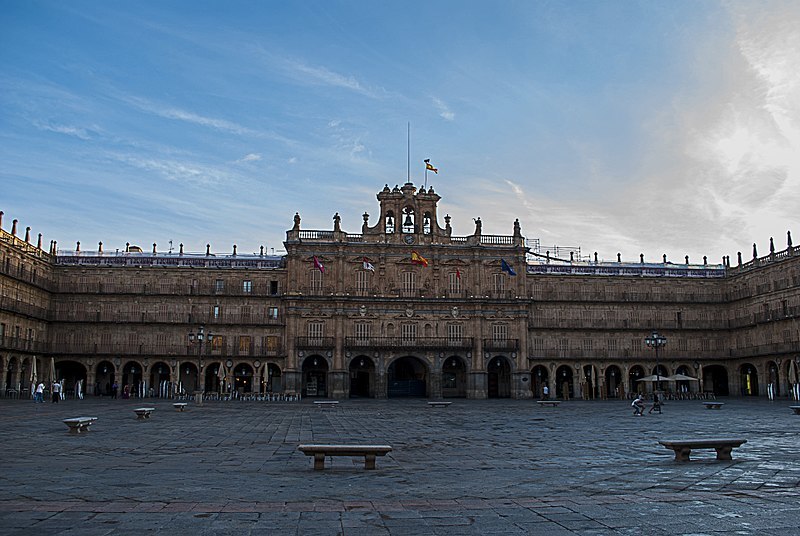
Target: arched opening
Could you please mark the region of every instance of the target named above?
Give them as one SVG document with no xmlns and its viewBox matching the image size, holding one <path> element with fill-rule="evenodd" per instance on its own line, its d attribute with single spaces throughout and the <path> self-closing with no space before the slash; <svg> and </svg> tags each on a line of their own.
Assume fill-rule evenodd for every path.
<svg viewBox="0 0 800 536">
<path fill-rule="evenodd" d="M 533 398 L 539 398 L 544 399 L 549 397 L 550 386 L 548 370 L 545 366 L 537 365 L 531 371 L 531 389 Z M 546 397 L 544 390 L 545 386 L 549 389 Z"/>
<path fill-rule="evenodd" d="M 425 364 L 417 358 L 410 356 L 406 356 L 397 359 L 391 363 L 388 369 L 388 397 L 425 397 L 427 394 L 427 368 Z"/>
<path fill-rule="evenodd" d="M 668 384 L 668 380 L 663 379 L 670 375 L 669 374 L 666 367 L 660 363 L 658 366 L 652 368 L 651 375 L 660 377 L 660 380 L 651 382 L 644 382 L 652 384 L 652 389 L 662 392 L 667 388 Z"/>
<path fill-rule="evenodd" d="M 358 356 L 350 361 L 349 372 L 350 383 L 349 396 L 352 398 L 374 398 L 374 390 L 375 365 L 369 357 L 363 356 Z"/>
<path fill-rule="evenodd" d="M 122 398 L 126 399 L 132 396 L 140 396 L 140 392 L 142 388 L 142 380 L 143 374 L 142 367 L 136 362 L 130 361 L 123 366 L 122 373 Z"/>
<path fill-rule="evenodd" d="M 443 398 L 465 398 L 467 394 L 467 369 L 466 362 L 460 357 L 454 355 L 444 360 L 442 367 L 442 394 Z"/>
<path fill-rule="evenodd" d="M 220 362 L 207 365 L 204 369 L 203 378 L 203 391 L 207 393 L 215 393 L 213 392 L 221 393 L 223 386 L 223 379 L 225 376 L 225 371 L 224 364 Z"/>
<path fill-rule="evenodd" d="M 675 394 L 680 398 L 684 398 L 688 397 L 690 392 L 692 391 L 691 380 L 687 380 L 675 379 Z M 686 377 L 694 377 L 688 366 L 682 365 L 676 368 L 675 375 L 677 378 Z"/>
<path fill-rule="evenodd" d="M 407 234 L 416 233 L 416 217 L 414 209 L 410 206 L 407 206 L 402 209 L 403 215 L 403 219 L 401 228 L 403 233 Z"/>
<path fill-rule="evenodd" d="M 19 363 L 16 357 L 11 357 L 8 362 L 6 370 L 5 381 L 5 390 L 14 390 L 18 389 L 16 378 L 16 376 L 19 370 Z"/>
<path fill-rule="evenodd" d="M 751 364 L 747 363 L 740 366 L 741 389 L 741 394 L 744 396 L 756 396 L 759 394 L 758 387 L 758 374 L 756 368 Z"/>
<path fill-rule="evenodd" d="M 149 368 L 149 386 L 153 396 L 155 396 L 163 398 L 171 396 L 170 368 L 168 364 L 162 361 L 157 361 Z"/>
<path fill-rule="evenodd" d="M 768 388 L 770 399 L 780 396 L 781 391 L 780 386 L 780 381 L 779 366 L 775 361 L 771 361 L 767 363 L 768 373 Z"/>
<path fill-rule="evenodd" d="M 624 389 L 624 384 L 622 381 L 622 372 L 620 368 L 614 365 L 612 365 L 607 367 L 605 371 L 606 397 L 609 398 L 622 398 L 625 396 Z"/>
<path fill-rule="evenodd" d="M 109 361 L 100 361 L 95 370 L 95 389 L 94 394 L 98 396 L 112 396 L 112 387 L 115 382 L 115 366 Z"/>
<path fill-rule="evenodd" d="M 253 378 L 254 374 L 253 369 L 248 363 L 240 363 L 235 367 L 233 372 L 234 378 L 233 387 L 240 395 L 244 393 L 250 393 L 254 391 L 253 382 Z"/>
<path fill-rule="evenodd" d="M 267 366 L 266 392 L 271 393 L 278 393 L 282 392 L 282 376 L 281 369 L 276 365 L 270 362 Z"/>
<path fill-rule="evenodd" d="M 65 398 L 76 398 L 85 392 L 87 375 L 87 371 L 84 365 L 75 361 L 61 361 L 56 364 L 57 378 L 64 381 L 63 388 L 63 394 Z M 37 375 L 41 377 L 40 368 L 37 368 Z"/>
<path fill-rule="evenodd" d="M 631 367 L 628 374 L 628 393 L 634 393 L 643 394 L 646 387 L 643 382 L 638 381 L 645 376 L 643 367 L 636 365 Z"/>
<path fill-rule="evenodd" d="M 327 380 L 328 364 L 326 359 L 318 355 L 308 357 L 304 360 L 302 368 L 303 382 L 303 396 L 310 397 L 327 397 Z"/>
<path fill-rule="evenodd" d="M 198 377 L 199 376 L 197 367 L 194 363 L 189 362 L 179 365 L 179 376 L 178 391 L 182 394 L 191 394 L 196 391 L 199 384 Z"/>
<path fill-rule="evenodd" d="M 573 370 L 571 366 L 563 365 L 556 370 L 555 382 L 556 381 L 558 385 L 558 391 L 557 396 L 560 396 L 564 401 L 574 397 L 574 391 Z"/>
<path fill-rule="evenodd" d="M 511 394 L 511 368 L 508 360 L 503 356 L 496 356 L 488 363 L 487 370 L 487 396 L 490 398 L 510 398 Z"/>
<path fill-rule="evenodd" d="M 390 234 L 394 233 L 395 229 L 395 220 L 393 211 L 390 210 L 386 212 L 385 223 L 385 233 Z"/>
<path fill-rule="evenodd" d="M 586 365 L 583 367 L 582 388 L 582 395 L 584 399 L 594 399 L 598 397 L 598 387 L 599 383 L 598 378 L 598 369 L 593 365 Z"/>
<path fill-rule="evenodd" d="M 703 376 L 702 383 L 704 392 L 711 392 L 716 396 L 728 396 L 729 394 L 728 376 L 727 371 L 722 365 L 709 365 L 703 367 Z"/>
</svg>

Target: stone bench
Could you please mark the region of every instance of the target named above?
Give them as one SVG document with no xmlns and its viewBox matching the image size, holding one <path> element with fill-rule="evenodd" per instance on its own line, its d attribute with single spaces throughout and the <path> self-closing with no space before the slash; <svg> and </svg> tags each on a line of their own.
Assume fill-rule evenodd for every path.
<svg viewBox="0 0 800 536">
<path fill-rule="evenodd" d="M 703 402 L 703 406 L 704 405 L 706 409 L 721 409 L 724 404 L 724 403 L 720 402 L 712 401 L 710 402 Z"/>
<path fill-rule="evenodd" d="M 133 410 L 137 416 L 137 419 L 140 420 L 149 419 L 151 412 L 155 410 L 155 408 L 149 407 L 145 407 L 143 408 L 137 408 Z"/>
<path fill-rule="evenodd" d="M 795 414 L 800 415 L 800 405 L 798 406 L 789 406 L 789 407 L 794 413 Z"/>
<path fill-rule="evenodd" d="M 746 443 L 746 439 L 732 438 L 711 439 L 699 439 L 671 440 L 659 441 L 660 444 L 675 452 L 675 460 L 680 462 L 689 461 L 690 452 L 694 449 L 716 449 L 716 460 L 732 460 L 731 452 L 733 448 L 738 448 L 741 444 Z"/>
<path fill-rule="evenodd" d="M 437 408 L 440 407 L 445 408 L 449 406 L 453 402 L 445 401 L 428 401 L 427 403 L 429 407 Z"/>
<path fill-rule="evenodd" d="M 89 431 L 89 427 L 97 420 L 97 417 L 78 417 L 65 419 L 63 421 L 69 428 L 69 434 L 80 434 Z"/>
<path fill-rule="evenodd" d="M 538 400 L 537 402 L 540 406 L 544 407 L 545 406 L 557 407 L 560 403 L 560 401 L 556 400 Z"/>
<path fill-rule="evenodd" d="M 173 407 L 178 411 L 182 412 L 186 410 L 187 408 L 187 403 L 181 402 L 177 403 L 173 403 Z"/>
<path fill-rule="evenodd" d="M 338 401 L 332 400 L 318 400 L 313 403 L 318 407 L 322 409 L 323 408 L 328 408 L 337 407 L 339 403 Z"/>
<path fill-rule="evenodd" d="M 298 445 L 298 450 L 304 453 L 305 455 L 314 457 L 314 470 L 324 470 L 324 460 L 326 456 L 348 456 L 353 457 L 364 456 L 365 460 L 365 469 L 370 470 L 375 469 L 375 464 L 376 456 L 384 456 L 392 450 L 391 446 L 385 445 L 335 445 L 313 444 Z"/>
</svg>

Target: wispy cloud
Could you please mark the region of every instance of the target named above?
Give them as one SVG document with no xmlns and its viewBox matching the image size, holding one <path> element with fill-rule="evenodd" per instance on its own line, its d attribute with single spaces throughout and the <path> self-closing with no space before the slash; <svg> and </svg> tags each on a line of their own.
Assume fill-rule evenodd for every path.
<svg viewBox="0 0 800 536">
<path fill-rule="evenodd" d="M 43 123 L 37 122 L 33 124 L 41 130 L 62 134 L 70 136 L 76 137 L 82 140 L 89 140 L 91 137 L 88 130 L 84 128 L 68 125 L 49 123 Z"/>
<path fill-rule="evenodd" d="M 455 118 L 455 113 L 451 111 L 446 103 L 440 99 L 436 97 L 432 97 L 433 102 L 438 111 L 440 116 L 447 121 L 453 121 Z"/>
<path fill-rule="evenodd" d="M 160 105 L 149 100 L 139 97 L 129 96 L 124 98 L 128 103 L 143 111 L 165 118 L 182 121 L 207 127 L 222 131 L 243 135 L 256 135 L 256 131 L 227 120 L 203 116 L 195 113 L 178 108 Z"/>
<path fill-rule="evenodd" d="M 240 163 L 253 162 L 262 160 L 262 156 L 259 154 L 254 153 L 250 153 L 237 160 L 236 159 L 236 163 Z"/>
<path fill-rule="evenodd" d="M 232 182 L 233 178 L 230 174 L 213 166 L 163 159 L 150 158 L 129 154 L 111 154 L 112 158 L 138 169 L 154 173 L 170 181 L 189 183 L 202 186 L 217 185 Z"/>
</svg>

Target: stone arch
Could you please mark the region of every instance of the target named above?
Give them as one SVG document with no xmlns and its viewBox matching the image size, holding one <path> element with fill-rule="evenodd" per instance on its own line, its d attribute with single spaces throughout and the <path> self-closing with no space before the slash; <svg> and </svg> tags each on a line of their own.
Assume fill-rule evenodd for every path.
<svg viewBox="0 0 800 536">
<path fill-rule="evenodd" d="M 718 396 L 729 396 L 729 388 L 728 371 L 724 366 L 715 364 L 716 365 L 708 365 L 703 367 L 703 372 L 702 385 L 704 391 L 709 391 Z"/>
<path fill-rule="evenodd" d="M 625 395 L 625 384 L 621 368 L 616 365 L 608 365 L 604 372 L 606 390 L 605 395 L 608 398 L 623 398 Z"/>
<path fill-rule="evenodd" d="M 116 380 L 116 368 L 111 360 L 102 360 L 95 366 L 95 377 L 94 394 L 100 396 L 100 395 L 111 396 L 112 394 L 112 386 Z"/>
<path fill-rule="evenodd" d="M 254 369 L 250 364 L 242 362 L 234 366 L 232 373 L 233 373 L 233 382 L 232 380 L 233 389 L 241 394 L 254 392 Z"/>
<path fill-rule="evenodd" d="M 457 355 L 452 355 L 442 361 L 441 379 L 442 385 L 442 398 L 465 398 L 467 394 L 468 361 Z"/>
<path fill-rule="evenodd" d="M 278 393 L 283 391 L 282 370 L 277 364 L 268 362 L 266 372 L 267 377 L 266 384 L 266 392 L 271 393 Z"/>
<path fill-rule="evenodd" d="M 396 397 L 426 397 L 428 392 L 429 367 L 427 362 L 415 356 L 408 355 L 394 359 L 387 368 L 387 376 L 388 380 L 387 391 L 387 396 L 391 398 Z"/>
<path fill-rule="evenodd" d="M 741 391 L 741 396 L 758 396 L 759 392 L 759 381 L 757 367 L 750 363 L 744 363 L 739 368 Z"/>
<path fill-rule="evenodd" d="M 349 394 L 350 398 L 375 398 L 376 372 L 376 367 L 374 361 L 369 357 L 365 355 L 357 355 L 350 360 L 349 367 Z"/>
<path fill-rule="evenodd" d="M 553 382 L 557 383 L 557 391 L 556 396 L 560 397 L 565 400 L 574 397 L 575 390 L 574 389 L 574 369 L 568 365 L 562 365 L 557 368 Z"/>
<path fill-rule="evenodd" d="M 549 391 L 553 388 L 550 384 L 549 371 L 547 367 L 543 365 L 535 365 L 531 371 L 531 382 L 530 382 L 533 398 L 549 398 L 550 394 L 546 397 L 544 394 L 544 387 L 547 386 Z"/>
<path fill-rule="evenodd" d="M 491 359 L 487 365 L 487 396 L 490 398 L 511 398 L 511 385 L 512 363 L 509 359 L 502 355 L 498 355 Z"/>
<path fill-rule="evenodd" d="M 638 381 L 646 376 L 643 366 L 638 365 L 633 365 L 628 372 L 628 393 L 636 393 L 643 394 L 646 389 L 645 382 Z"/>
<path fill-rule="evenodd" d="M 305 358 L 302 365 L 302 395 L 308 397 L 328 397 L 328 377 L 329 365 L 326 358 L 318 354 L 314 354 Z"/>
</svg>

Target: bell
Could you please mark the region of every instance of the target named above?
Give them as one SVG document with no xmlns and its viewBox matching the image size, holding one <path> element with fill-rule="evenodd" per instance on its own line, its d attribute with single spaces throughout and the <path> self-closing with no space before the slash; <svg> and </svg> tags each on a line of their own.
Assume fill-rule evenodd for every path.
<svg viewBox="0 0 800 536">
<path fill-rule="evenodd" d="M 409 227 L 413 226 L 413 223 L 410 214 L 406 214 L 406 217 L 404 221 L 404 227 Z"/>
</svg>

